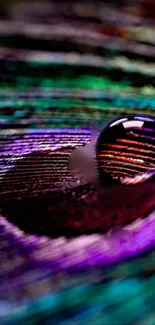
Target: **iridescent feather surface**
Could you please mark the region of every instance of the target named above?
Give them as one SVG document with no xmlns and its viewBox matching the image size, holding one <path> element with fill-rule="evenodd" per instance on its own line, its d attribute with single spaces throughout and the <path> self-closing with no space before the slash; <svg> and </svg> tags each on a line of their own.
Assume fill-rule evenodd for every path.
<svg viewBox="0 0 155 325">
<path fill-rule="evenodd" d="M 79 325 L 88 324 L 151 325 L 155 324 L 155 296 L 154 292 L 155 278 L 155 265 L 154 160 L 154 122 L 155 114 L 154 19 L 155 5 L 153 0 L 125 1 L 61 1 L 61 6 L 58 1 L 8 1 L 0 1 L 0 172 L 0 325 Z"/>
</svg>

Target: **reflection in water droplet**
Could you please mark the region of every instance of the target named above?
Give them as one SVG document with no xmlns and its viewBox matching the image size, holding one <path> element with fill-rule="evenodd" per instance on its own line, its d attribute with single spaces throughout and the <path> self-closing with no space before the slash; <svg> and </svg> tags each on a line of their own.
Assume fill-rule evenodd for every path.
<svg viewBox="0 0 155 325">
<path fill-rule="evenodd" d="M 123 182 L 123 178 L 124 179 L 128 180 L 127 184 L 136 184 L 141 181 L 149 178 L 155 170 L 155 121 L 141 117 L 131 117 L 125 120 L 119 119 L 118 121 L 111 123 L 102 130 L 98 139 L 96 147 L 96 156 L 99 175 L 100 182 L 104 184 L 106 180 Z"/>
</svg>

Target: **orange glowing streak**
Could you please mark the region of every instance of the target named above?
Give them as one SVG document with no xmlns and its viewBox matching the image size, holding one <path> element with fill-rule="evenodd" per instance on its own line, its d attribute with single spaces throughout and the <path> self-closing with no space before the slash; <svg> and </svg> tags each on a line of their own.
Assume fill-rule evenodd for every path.
<svg viewBox="0 0 155 325">
<path fill-rule="evenodd" d="M 133 173 L 137 173 L 137 169 L 127 168 L 129 167 L 124 167 L 124 164 L 122 168 L 122 166 L 114 166 L 108 165 L 110 166 L 105 166 L 105 171 L 108 170 L 113 170 L 115 167 L 115 170 L 119 170 L 128 171 Z"/>
<path fill-rule="evenodd" d="M 126 157 L 126 158 L 119 155 L 118 157 L 118 155 L 106 154 L 101 154 L 97 156 L 99 157 L 103 157 L 104 159 L 109 158 L 121 161 L 132 163 L 135 163 L 133 164 L 137 163 L 137 160 L 139 159 L 135 159 Z M 140 161 L 138 161 L 139 164 L 142 165 L 140 164 L 144 165 L 144 162 Z M 154 169 L 154 164 L 150 164 L 150 167 L 151 165 Z"/>
<path fill-rule="evenodd" d="M 150 148 L 155 149 L 155 146 L 151 144 L 145 143 L 140 143 L 137 141 L 133 140 L 121 139 L 117 139 L 118 144 L 119 142 L 133 144 L 137 145 L 141 145 L 141 146 Z"/>
<path fill-rule="evenodd" d="M 129 151 L 131 150 L 132 151 L 137 151 L 138 149 L 138 152 L 148 153 L 152 153 L 152 150 L 148 150 L 139 148 L 131 147 L 121 145 L 113 144 L 108 144 L 108 148 L 109 147 L 112 148 L 125 149 Z M 105 147 L 107 147 L 107 145 L 105 144 L 102 145 L 103 149 Z"/>
<path fill-rule="evenodd" d="M 121 165 L 122 167 L 122 162 L 117 160 L 118 161 L 110 160 L 108 161 L 106 158 L 106 166 L 103 165 L 103 168 L 107 167 L 109 164 L 110 166 Z M 146 166 L 140 165 L 138 165 L 134 164 L 135 169 L 137 167 L 139 169 L 147 171 L 146 170 Z M 126 161 L 124 162 L 127 164 L 124 164 L 132 167 L 133 167 L 133 164 Z M 152 166 L 148 167 L 147 166 L 147 170 L 152 170 Z M 101 162 L 99 163 L 103 162 L 104 165 L 104 161 L 99 161 Z"/>
<path fill-rule="evenodd" d="M 130 153 L 130 157 L 129 154 L 129 153 L 116 151 L 106 150 L 104 150 L 104 152 L 100 154 L 96 155 L 99 157 L 104 157 L 106 155 L 120 155 L 120 157 L 122 156 L 129 157 L 130 158 L 131 156 L 132 157 L 134 158 L 135 156 L 135 159 L 146 160 L 148 160 L 155 161 L 155 158 L 147 156 L 142 156 L 138 154 Z"/>
</svg>

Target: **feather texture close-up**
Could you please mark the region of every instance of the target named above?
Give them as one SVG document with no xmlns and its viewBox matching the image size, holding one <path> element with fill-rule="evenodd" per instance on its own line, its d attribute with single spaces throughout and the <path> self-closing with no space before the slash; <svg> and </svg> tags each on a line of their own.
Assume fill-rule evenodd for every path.
<svg viewBox="0 0 155 325">
<path fill-rule="evenodd" d="M 0 325 L 108 325 L 155 325 L 155 295 L 154 291 L 155 277 L 155 72 L 155 42 L 154 33 L 155 27 L 154 0 L 67 1 L 43 0 L 1 0 L 0 5 Z"/>
</svg>

